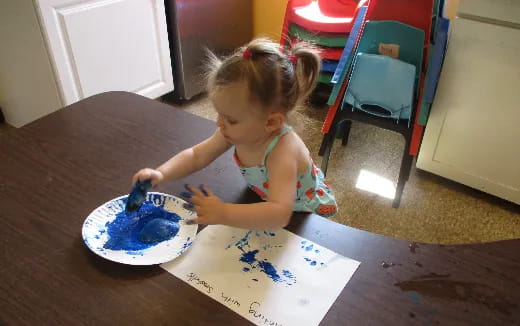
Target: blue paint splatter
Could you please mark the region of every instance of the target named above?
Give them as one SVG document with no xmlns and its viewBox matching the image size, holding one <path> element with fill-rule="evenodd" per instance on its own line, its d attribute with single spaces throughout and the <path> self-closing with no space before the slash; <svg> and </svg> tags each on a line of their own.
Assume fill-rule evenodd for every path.
<svg viewBox="0 0 520 326">
<path fill-rule="evenodd" d="M 239 249 L 243 251 L 244 246 L 248 246 L 249 247 L 248 239 L 252 232 L 253 231 L 248 231 L 243 238 L 242 238 L 235 243 L 235 246 Z"/>
<path fill-rule="evenodd" d="M 114 220 L 105 224 L 109 238 L 103 247 L 107 249 L 115 250 L 136 251 L 142 250 L 156 245 L 158 243 L 143 243 L 138 240 L 138 236 L 143 227 L 151 220 L 157 218 L 165 219 L 173 222 L 177 222 L 181 219 L 179 215 L 167 211 L 163 209 L 164 202 L 164 198 L 158 195 L 152 196 L 150 198 L 153 204 L 149 201 L 145 202 L 139 211 L 127 213 L 123 210 L 117 214 Z"/>
<path fill-rule="evenodd" d="M 130 250 L 125 252 L 130 255 L 134 255 L 132 258 L 135 258 L 135 255 L 145 256 L 143 255 L 145 254 L 141 251 L 134 251 Z"/>
<path fill-rule="evenodd" d="M 315 253 L 319 253 L 321 251 L 317 249 L 316 248 Z"/>
<path fill-rule="evenodd" d="M 414 291 L 411 291 L 408 295 L 409 297 L 414 303 L 419 304 L 420 304 L 421 298 L 420 294 Z"/>
<path fill-rule="evenodd" d="M 250 265 L 252 269 L 258 268 L 274 281 L 277 282 L 281 282 L 282 280 L 280 276 L 277 272 L 275 268 L 270 262 L 266 261 L 260 261 L 256 258 L 256 254 L 260 251 L 258 250 L 251 250 L 253 251 L 246 252 L 242 254 L 239 260 L 246 263 Z"/>
<path fill-rule="evenodd" d="M 280 245 L 275 245 L 267 244 L 262 247 L 264 251 L 267 251 L 268 249 L 275 248 L 280 248 L 284 246 Z"/>
<path fill-rule="evenodd" d="M 296 278 L 295 277 L 291 272 L 287 270 L 283 270 L 282 273 L 285 277 L 292 279 Z"/>
<path fill-rule="evenodd" d="M 310 246 L 305 247 L 306 252 L 307 251 L 311 251 L 313 248 L 313 244 L 308 245 Z"/>
<path fill-rule="evenodd" d="M 244 267 L 243 270 L 245 272 L 250 272 L 255 269 L 259 269 L 260 271 L 264 273 L 275 282 L 281 282 L 285 283 L 289 285 L 293 285 L 296 281 L 295 277 L 288 271 L 283 271 L 281 277 L 276 268 L 276 267 L 266 259 L 261 260 L 257 259 L 256 255 L 261 251 L 257 249 L 247 251 L 243 249 L 246 247 L 250 248 L 248 240 L 253 231 L 248 231 L 240 240 L 235 243 L 235 246 L 243 253 L 238 260 L 249 265 L 251 267 Z M 264 251 L 272 246 L 268 245 L 264 247 Z M 252 280 L 258 281 L 256 278 Z M 229 245 L 226 249 L 230 248 Z"/>
<path fill-rule="evenodd" d="M 267 277 L 269 277 L 276 282 L 281 282 L 283 281 L 279 275 L 278 274 L 274 266 L 270 262 L 266 261 L 259 261 L 258 264 L 263 272 L 269 276 Z"/>
<path fill-rule="evenodd" d="M 242 254 L 239 260 L 243 262 L 247 263 L 251 265 L 258 260 L 255 257 L 259 250 L 252 250 L 254 251 L 245 252 Z"/>
<path fill-rule="evenodd" d="M 187 237 L 186 241 L 181 248 L 178 253 L 178 255 L 182 254 L 188 247 L 190 247 L 193 241 L 189 240 L 192 238 L 188 237 Z"/>
<path fill-rule="evenodd" d="M 304 260 L 308 262 L 310 262 L 308 263 L 312 266 L 316 266 L 318 263 L 317 261 L 313 259 L 308 257 L 304 257 Z M 321 264 L 320 262 L 320 265 L 324 265 L 323 261 Z"/>
</svg>

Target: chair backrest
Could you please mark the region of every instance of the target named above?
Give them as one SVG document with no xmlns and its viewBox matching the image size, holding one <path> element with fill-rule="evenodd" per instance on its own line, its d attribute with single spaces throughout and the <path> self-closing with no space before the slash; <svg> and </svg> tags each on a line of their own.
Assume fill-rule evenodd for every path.
<svg viewBox="0 0 520 326">
<path fill-rule="evenodd" d="M 379 21 L 390 20 L 398 21 L 411 26 L 421 29 L 425 32 L 426 37 L 425 41 L 429 42 L 431 30 L 432 18 L 434 3 L 435 0 L 371 0 L 367 16 L 367 20 L 375 20 Z"/>
<path fill-rule="evenodd" d="M 318 0 L 318 5 L 322 13 L 328 16 L 333 17 L 353 17 L 355 11 L 358 5 L 358 1 L 352 0 Z"/>
<path fill-rule="evenodd" d="M 322 11 L 317 1 L 303 0 L 290 0 L 287 4 L 282 31 L 282 35 L 281 44 L 285 44 L 287 40 L 283 35 L 287 35 L 290 22 L 294 23 L 306 29 L 313 31 L 325 33 L 337 33 L 348 34 L 350 31 L 354 20 L 359 10 L 368 0 L 358 0 L 352 10 L 345 16 L 336 14 L 335 16 L 329 16 Z M 351 0 L 340 0 L 343 1 L 353 1 Z"/>
<path fill-rule="evenodd" d="M 423 48 L 425 34 L 423 30 L 407 25 L 397 21 L 366 21 L 364 29 L 356 53 L 383 54 L 389 54 L 395 58 L 413 65 L 416 67 L 416 86 L 421 75 Z"/>
</svg>

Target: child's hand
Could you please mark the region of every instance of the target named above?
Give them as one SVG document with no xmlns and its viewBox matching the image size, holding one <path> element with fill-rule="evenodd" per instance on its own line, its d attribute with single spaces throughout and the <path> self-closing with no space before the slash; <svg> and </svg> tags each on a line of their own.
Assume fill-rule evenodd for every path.
<svg viewBox="0 0 520 326">
<path fill-rule="evenodd" d="M 143 181 L 144 180 L 151 179 L 151 183 L 155 186 L 161 184 L 164 180 L 164 175 L 158 170 L 153 169 L 149 168 L 144 168 L 139 171 L 134 175 L 132 179 L 132 183 L 135 184 L 137 180 Z"/>
<path fill-rule="evenodd" d="M 191 203 L 195 205 L 194 209 L 197 214 L 197 218 L 193 220 L 190 220 L 190 224 L 222 224 L 227 216 L 226 208 L 226 204 L 219 199 L 209 188 L 204 185 L 202 185 L 200 190 L 190 185 L 185 186 L 191 193 Z"/>
</svg>

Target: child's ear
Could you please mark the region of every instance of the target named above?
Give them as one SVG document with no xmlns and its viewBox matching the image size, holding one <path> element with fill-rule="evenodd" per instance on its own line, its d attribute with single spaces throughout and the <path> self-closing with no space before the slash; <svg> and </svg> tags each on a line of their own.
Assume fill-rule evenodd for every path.
<svg viewBox="0 0 520 326">
<path fill-rule="evenodd" d="M 267 132 L 273 132 L 277 130 L 282 128 L 285 122 L 285 116 L 283 113 L 279 112 L 273 112 L 269 113 L 267 118 L 265 127 Z"/>
</svg>

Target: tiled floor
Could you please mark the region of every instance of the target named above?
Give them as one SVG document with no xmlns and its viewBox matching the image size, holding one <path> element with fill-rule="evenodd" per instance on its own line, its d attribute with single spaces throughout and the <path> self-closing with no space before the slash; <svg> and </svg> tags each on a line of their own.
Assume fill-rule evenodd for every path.
<svg viewBox="0 0 520 326">
<path fill-rule="evenodd" d="M 340 212 L 334 221 L 364 230 L 414 241 L 451 244 L 460 243 L 483 242 L 520 237 L 520 206 L 499 199 L 481 192 L 420 170 L 413 169 L 409 180 L 405 188 L 400 209 L 391 208 L 391 200 L 368 191 L 358 189 L 356 185 L 362 169 L 364 174 L 371 173 L 396 183 L 398 173 L 403 142 L 400 135 L 371 126 L 353 123 L 348 146 L 343 148 L 338 140 L 331 154 L 327 178 L 334 190 L 340 207 Z M 321 139 L 320 127 L 326 113 L 325 109 L 304 108 L 293 114 L 292 124 L 309 148 L 316 163 L 321 165 L 321 159 L 317 154 Z M 203 96 L 179 107 L 184 110 L 209 119 L 215 120 L 216 115 L 209 100 Z"/>
</svg>

